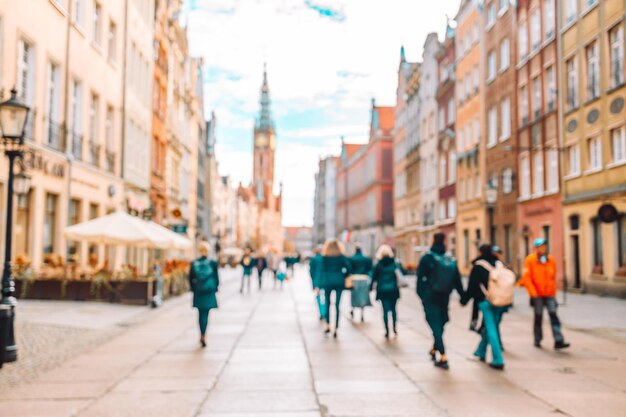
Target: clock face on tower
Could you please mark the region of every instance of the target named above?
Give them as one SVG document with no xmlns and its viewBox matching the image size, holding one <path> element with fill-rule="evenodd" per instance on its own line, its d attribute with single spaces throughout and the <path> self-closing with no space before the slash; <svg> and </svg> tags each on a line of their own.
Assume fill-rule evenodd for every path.
<svg viewBox="0 0 626 417">
<path fill-rule="evenodd" d="M 268 144 L 268 139 L 266 135 L 264 134 L 260 134 L 256 136 L 255 145 L 258 147 L 266 147 Z"/>
</svg>

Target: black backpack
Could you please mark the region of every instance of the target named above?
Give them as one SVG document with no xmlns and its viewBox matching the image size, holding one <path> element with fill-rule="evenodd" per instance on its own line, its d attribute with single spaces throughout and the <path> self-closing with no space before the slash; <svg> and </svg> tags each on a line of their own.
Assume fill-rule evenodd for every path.
<svg viewBox="0 0 626 417">
<path fill-rule="evenodd" d="M 453 258 L 445 255 L 440 255 L 431 251 L 430 254 L 433 258 L 434 262 L 433 268 L 431 275 L 428 279 L 430 286 L 435 293 L 446 294 L 450 294 L 454 288 L 458 272 L 457 263 Z"/>
<path fill-rule="evenodd" d="M 215 292 L 217 289 L 216 269 L 214 263 L 207 259 L 200 259 L 192 262 L 192 267 L 195 278 L 194 291 L 201 293 L 208 293 Z"/>
</svg>

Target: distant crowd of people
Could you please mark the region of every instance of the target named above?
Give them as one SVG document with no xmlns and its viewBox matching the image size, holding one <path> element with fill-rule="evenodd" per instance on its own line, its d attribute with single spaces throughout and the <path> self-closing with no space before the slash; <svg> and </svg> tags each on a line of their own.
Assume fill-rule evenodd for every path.
<svg viewBox="0 0 626 417">
<path fill-rule="evenodd" d="M 554 349 L 559 350 L 571 346 L 564 339 L 557 313 L 556 290 L 556 262 L 549 253 L 545 239 L 539 238 L 534 241 L 535 252 L 526 257 L 522 278 L 518 280 L 515 274 L 502 261 L 500 248 L 486 243 L 479 247 L 480 254 L 473 262 L 466 289 L 464 288 L 455 259 L 447 253 L 444 233 L 437 233 L 428 252 L 421 257 L 416 273 L 416 291 L 421 301 L 426 321 L 432 332 L 433 345 L 428 354 L 436 367 L 449 370 L 444 341 L 444 328 L 449 319 L 449 301 L 453 290 L 459 294 L 461 306 L 473 302 L 470 328 L 482 336 L 473 354 L 479 361 L 486 362 L 488 348 L 491 352 L 490 368 L 504 370 L 503 348 L 500 327 L 502 317 L 512 305 L 515 286 L 523 286 L 527 289 L 534 311 L 533 333 L 535 346 L 541 349 L 543 310 L 548 310 L 554 341 Z M 351 308 L 350 315 L 354 319 L 356 309 L 360 309 L 360 320 L 364 321 L 365 308 L 372 305 L 370 294 L 375 291 L 375 300 L 381 302 L 385 338 L 390 338 L 390 330 L 397 338 L 397 304 L 406 273 L 389 245 L 384 244 L 379 247 L 374 259 L 368 258 L 357 244 L 353 257 L 346 256 L 345 247 L 336 239 L 329 239 L 323 247 L 317 247 L 309 261 L 309 271 L 320 321 L 325 324 L 324 334 L 338 338 L 341 299 L 345 289 L 351 293 Z M 219 288 L 218 264 L 208 258 L 208 246 L 201 246 L 199 259 L 192 263 L 189 278 L 193 294 L 193 306 L 199 310 L 200 344 L 206 346 L 205 336 L 209 311 L 217 306 L 215 295 Z M 293 266 L 301 260 L 299 255 L 280 257 L 274 253 L 254 256 L 250 250 L 245 250 L 240 263 L 242 270 L 240 292 L 250 291 L 251 276 L 256 268 L 260 290 L 264 273 L 274 278 L 274 287 L 281 287 L 287 276 L 293 276 Z M 335 317 L 331 324 L 331 312 Z"/>
</svg>

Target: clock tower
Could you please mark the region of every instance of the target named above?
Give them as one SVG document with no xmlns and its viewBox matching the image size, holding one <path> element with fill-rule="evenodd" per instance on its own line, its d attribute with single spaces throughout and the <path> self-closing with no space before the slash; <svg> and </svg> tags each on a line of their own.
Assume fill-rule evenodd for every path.
<svg viewBox="0 0 626 417">
<path fill-rule="evenodd" d="M 259 201 L 264 200 L 269 196 L 273 194 L 274 178 L 274 168 L 275 136 L 274 123 L 271 117 L 269 91 L 266 68 L 264 66 L 263 80 L 260 98 L 260 112 L 255 124 L 254 133 L 254 147 L 253 152 L 254 156 L 253 169 L 253 185 Z"/>
</svg>

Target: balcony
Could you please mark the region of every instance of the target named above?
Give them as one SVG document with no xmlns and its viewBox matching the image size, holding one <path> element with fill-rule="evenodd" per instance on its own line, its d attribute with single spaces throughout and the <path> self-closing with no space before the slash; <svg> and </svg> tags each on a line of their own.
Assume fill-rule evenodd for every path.
<svg viewBox="0 0 626 417">
<path fill-rule="evenodd" d="M 114 151 L 106 150 L 106 168 L 108 172 L 113 173 L 115 172 L 115 155 Z"/>
<path fill-rule="evenodd" d="M 71 136 L 72 138 L 72 153 L 73 157 L 77 160 L 82 160 L 83 150 L 83 135 L 80 133 L 76 132 L 72 132 Z"/>
<path fill-rule="evenodd" d="M 46 119 L 46 144 L 52 148 L 59 151 L 63 151 L 64 144 L 63 135 L 63 128 L 62 124 L 55 122 L 51 121 L 50 119 Z"/>
<path fill-rule="evenodd" d="M 90 159 L 89 162 L 93 165 L 97 167 L 101 166 L 100 165 L 99 156 L 100 158 L 100 150 L 101 146 L 92 141 L 90 142 L 89 151 L 89 155 Z"/>
</svg>

